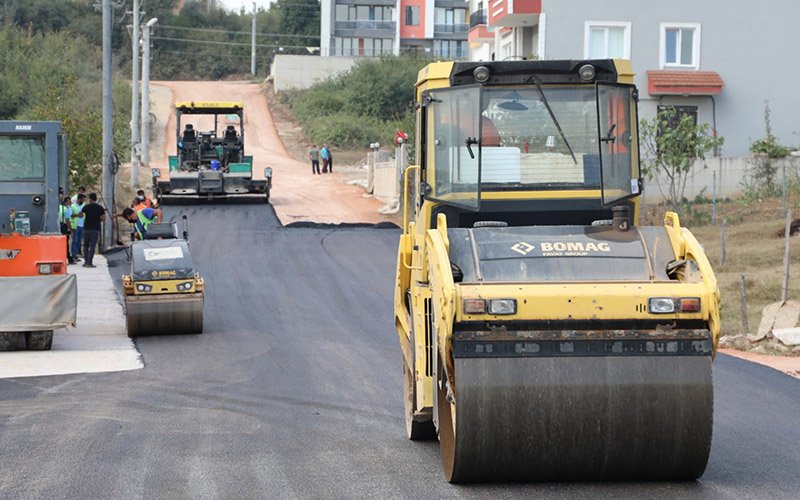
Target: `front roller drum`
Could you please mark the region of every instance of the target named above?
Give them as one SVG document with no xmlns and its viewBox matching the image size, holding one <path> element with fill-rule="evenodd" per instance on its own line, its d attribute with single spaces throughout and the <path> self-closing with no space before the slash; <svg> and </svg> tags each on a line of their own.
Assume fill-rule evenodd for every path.
<svg viewBox="0 0 800 500">
<path fill-rule="evenodd" d="M 138 296 L 130 295 L 125 298 L 127 331 L 129 337 L 164 334 L 190 334 L 203 332 L 203 293 L 198 293 L 186 294 L 143 295 Z"/>
<path fill-rule="evenodd" d="M 449 482 L 616 480 L 691 480 L 703 475 L 710 452 L 713 415 L 713 397 L 710 356 L 597 356 L 593 357 L 476 357 L 455 359 L 455 405 L 448 402 L 447 389 L 438 384 L 437 412 L 443 464 Z"/>
</svg>

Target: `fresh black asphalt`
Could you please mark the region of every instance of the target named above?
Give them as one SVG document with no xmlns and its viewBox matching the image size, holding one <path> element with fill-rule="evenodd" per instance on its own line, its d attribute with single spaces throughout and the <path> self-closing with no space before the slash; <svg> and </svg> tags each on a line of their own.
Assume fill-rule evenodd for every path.
<svg viewBox="0 0 800 500">
<path fill-rule="evenodd" d="M 146 366 L 138 371 L 0 380 L 0 499 L 256 498 L 533 498 L 630 499 L 649 498 L 790 499 L 800 497 L 800 382 L 777 371 L 720 354 L 714 364 L 715 420 L 711 460 L 701 480 L 687 483 L 515 484 L 452 486 L 443 481 L 438 445 L 405 440 L 401 379 L 401 353 L 393 323 L 393 290 L 398 230 L 325 226 L 281 227 L 269 205 L 197 205 L 166 208 L 167 217 L 189 216 L 191 249 L 196 266 L 206 282 L 205 331 L 203 335 L 144 337 L 136 340 Z M 109 256 L 116 281 L 128 265 L 122 252 Z"/>
</svg>

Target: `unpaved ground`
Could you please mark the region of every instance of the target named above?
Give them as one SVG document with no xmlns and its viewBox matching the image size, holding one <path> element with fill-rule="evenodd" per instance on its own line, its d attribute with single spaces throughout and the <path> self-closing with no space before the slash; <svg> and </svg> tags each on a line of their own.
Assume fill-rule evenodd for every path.
<svg viewBox="0 0 800 500">
<path fill-rule="evenodd" d="M 164 134 L 165 138 L 164 149 L 156 151 L 151 148 L 151 166 L 167 171 L 167 156 L 176 150 L 176 125 L 172 105 L 181 101 L 239 101 L 244 103 L 245 115 L 245 153 L 254 156 L 254 176 L 263 178 L 264 167 L 273 167 L 273 184 L 270 201 L 283 224 L 302 221 L 325 223 L 351 223 L 358 222 L 377 223 L 391 220 L 377 212 L 382 204 L 373 198 L 364 196 L 363 189 L 347 184 L 341 174 L 312 175 L 309 162 L 303 162 L 293 158 L 289 151 L 306 148 L 303 144 L 289 144 L 287 148 L 280 139 L 267 102 L 263 85 L 238 82 L 193 82 L 163 81 L 152 84 L 170 90 L 172 97 Z M 214 128 L 208 122 L 192 119 L 197 130 L 204 130 Z M 157 109 L 157 119 L 161 120 L 162 109 Z"/>
</svg>

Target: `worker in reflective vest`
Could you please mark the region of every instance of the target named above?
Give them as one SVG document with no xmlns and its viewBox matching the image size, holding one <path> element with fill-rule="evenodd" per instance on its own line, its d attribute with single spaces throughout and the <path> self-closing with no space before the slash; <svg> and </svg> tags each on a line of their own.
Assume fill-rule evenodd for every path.
<svg viewBox="0 0 800 500">
<path fill-rule="evenodd" d="M 163 219 L 163 215 L 161 210 L 159 209 L 146 208 L 139 211 L 135 211 L 129 208 L 125 208 L 122 213 L 122 216 L 130 222 L 134 224 L 135 236 L 136 238 L 141 240 L 145 239 L 148 226 L 153 223 L 160 223 Z"/>
</svg>

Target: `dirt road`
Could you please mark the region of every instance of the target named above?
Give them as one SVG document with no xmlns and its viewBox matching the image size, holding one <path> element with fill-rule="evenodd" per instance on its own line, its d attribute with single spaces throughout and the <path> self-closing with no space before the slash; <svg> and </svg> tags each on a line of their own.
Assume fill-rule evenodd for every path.
<svg viewBox="0 0 800 500">
<path fill-rule="evenodd" d="M 270 201 L 283 225 L 294 222 L 307 221 L 323 223 L 360 222 L 375 223 L 390 220 L 376 211 L 383 205 L 378 200 L 363 197 L 364 191 L 359 187 L 346 184 L 339 174 L 311 175 L 310 163 L 299 162 L 291 158 L 279 137 L 272 118 L 262 86 L 258 84 L 235 82 L 198 82 L 160 81 L 151 85 L 168 89 L 171 93 L 172 105 L 154 110 L 159 114 L 157 123 L 167 123 L 163 131 L 165 138 L 163 151 L 151 151 L 151 163 L 153 167 L 167 169 L 167 156 L 176 151 L 176 123 L 174 113 L 174 103 L 184 101 L 235 101 L 244 103 L 245 117 L 245 153 L 254 157 L 254 176 L 263 178 L 264 167 L 273 167 L 273 184 Z M 213 121 L 203 122 L 191 116 L 194 127 L 199 130 L 213 129 Z"/>
</svg>

